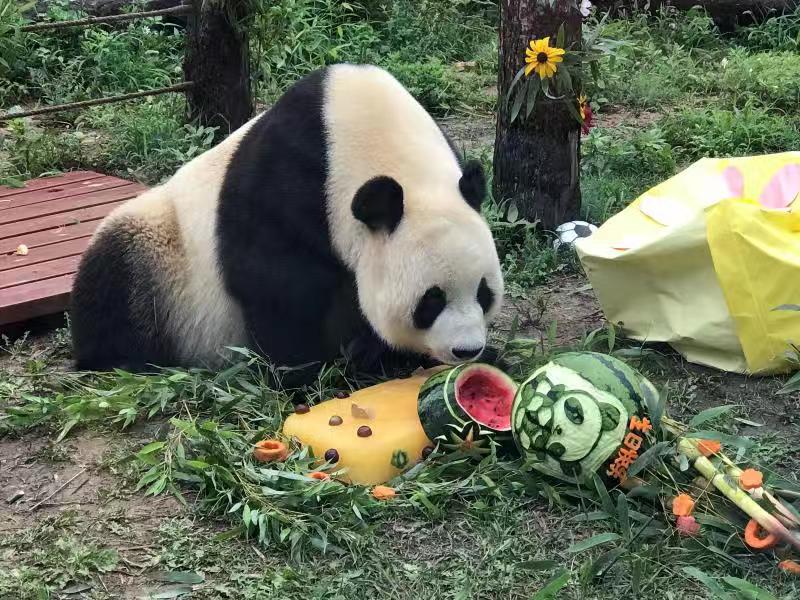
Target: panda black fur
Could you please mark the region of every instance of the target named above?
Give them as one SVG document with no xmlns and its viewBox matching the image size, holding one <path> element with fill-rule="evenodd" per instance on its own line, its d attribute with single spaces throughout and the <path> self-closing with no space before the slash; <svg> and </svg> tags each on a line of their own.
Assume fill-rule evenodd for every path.
<svg viewBox="0 0 800 600">
<path fill-rule="evenodd" d="M 281 366 L 330 360 L 346 347 L 361 368 L 375 368 L 388 350 L 430 356 L 443 363 L 475 359 L 486 342 L 486 325 L 498 311 L 504 290 L 499 264 L 489 229 L 478 212 L 486 191 L 483 174 L 477 162 L 461 166 L 450 142 L 427 113 L 392 76 L 374 66 L 334 65 L 306 76 L 289 89 L 269 111 L 251 120 L 215 147 L 183 166 L 171 179 L 121 206 L 103 221 L 81 262 L 73 291 L 72 324 L 77 368 L 101 370 L 118 367 L 142 371 L 148 365 L 217 367 L 223 359 L 225 346 L 250 346 Z"/>
</svg>

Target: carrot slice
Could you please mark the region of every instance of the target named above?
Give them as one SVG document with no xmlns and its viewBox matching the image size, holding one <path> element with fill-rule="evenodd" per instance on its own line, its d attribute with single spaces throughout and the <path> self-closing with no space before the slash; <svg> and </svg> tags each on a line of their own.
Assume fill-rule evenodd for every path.
<svg viewBox="0 0 800 600">
<path fill-rule="evenodd" d="M 673 499 L 672 507 L 672 511 L 675 516 L 682 517 L 689 516 L 694 508 L 694 500 L 687 494 L 681 494 Z"/>
<path fill-rule="evenodd" d="M 750 490 L 759 488 L 763 486 L 763 473 L 755 469 L 749 468 L 742 472 L 739 479 L 739 483 L 741 488 L 748 491 Z"/>
<path fill-rule="evenodd" d="M 263 440 L 256 443 L 253 453 L 254 458 L 261 462 L 271 462 L 282 461 L 286 459 L 288 455 L 288 448 L 285 444 L 277 440 Z"/>
<path fill-rule="evenodd" d="M 697 445 L 699 451 L 707 458 L 718 453 L 721 449 L 721 443 L 716 440 L 701 440 Z"/>
<path fill-rule="evenodd" d="M 372 493 L 373 497 L 379 500 L 389 500 L 395 497 L 396 493 L 394 489 L 388 486 L 378 485 L 373 488 Z"/>
<path fill-rule="evenodd" d="M 800 575 L 800 564 L 795 561 L 787 559 L 780 562 L 778 567 L 788 573 L 795 575 Z"/>
<path fill-rule="evenodd" d="M 757 521 L 751 519 L 746 526 L 744 534 L 746 544 L 752 549 L 757 550 L 763 550 L 772 548 L 778 544 L 778 537 L 774 534 L 764 530 Z"/>
</svg>

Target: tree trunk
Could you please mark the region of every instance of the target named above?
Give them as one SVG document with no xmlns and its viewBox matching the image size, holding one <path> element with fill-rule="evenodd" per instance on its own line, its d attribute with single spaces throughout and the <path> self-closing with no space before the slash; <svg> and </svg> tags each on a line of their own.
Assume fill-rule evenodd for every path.
<svg viewBox="0 0 800 600">
<path fill-rule="evenodd" d="M 205 126 L 219 127 L 218 135 L 223 136 L 236 129 L 246 122 L 252 114 L 253 104 L 250 87 L 248 44 L 246 32 L 248 12 L 248 0 L 195 0 L 195 11 L 188 19 L 186 50 L 184 65 L 185 80 L 194 82 L 195 86 L 186 93 L 189 109 L 189 119 Z"/>
<path fill-rule="evenodd" d="M 525 50 L 531 40 L 551 36 L 551 45 L 555 45 L 557 30 L 564 22 L 566 46 L 580 41 L 582 18 L 572 2 L 557 0 L 551 9 L 549 0 L 501 0 L 501 13 L 498 85 L 500 104 L 498 112 L 494 162 L 494 195 L 497 202 L 509 201 L 515 204 L 521 215 L 532 221 L 539 220 L 544 229 L 551 229 L 564 222 L 577 218 L 580 210 L 579 162 L 580 125 L 563 102 L 550 100 L 540 94 L 534 111 L 526 120 L 521 112 L 514 123 L 510 123 L 510 109 L 505 100 L 510 85 L 517 72 L 524 64 Z M 579 81 L 574 81 L 575 88 L 579 90 Z"/>
</svg>

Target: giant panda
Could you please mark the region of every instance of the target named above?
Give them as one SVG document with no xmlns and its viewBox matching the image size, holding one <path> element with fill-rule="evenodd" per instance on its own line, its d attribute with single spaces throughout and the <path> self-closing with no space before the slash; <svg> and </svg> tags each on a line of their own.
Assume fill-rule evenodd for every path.
<svg viewBox="0 0 800 600">
<path fill-rule="evenodd" d="M 99 226 L 80 262 L 73 289 L 71 319 L 76 367 L 81 370 L 126 369 L 140 371 L 156 366 L 218 368 L 228 357 L 226 347 L 250 347 L 277 365 L 296 367 L 332 360 L 343 352 L 364 370 L 379 367 L 386 356 L 414 357 L 434 363 L 454 364 L 479 359 L 487 343 L 487 326 L 500 309 L 505 287 L 491 231 L 479 211 L 487 189 L 479 162 L 463 163 L 436 122 L 393 76 L 376 66 L 340 64 L 318 70 L 299 80 L 266 112 L 249 121 L 216 146 L 185 164 L 166 182 L 117 207 Z"/>
</svg>

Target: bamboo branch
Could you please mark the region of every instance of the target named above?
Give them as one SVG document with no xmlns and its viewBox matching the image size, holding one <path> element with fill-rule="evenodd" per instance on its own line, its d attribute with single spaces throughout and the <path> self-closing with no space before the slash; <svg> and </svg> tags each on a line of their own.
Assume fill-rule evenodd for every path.
<svg viewBox="0 0 800 600">
<path fill-rule="evenodd" d="M 693 464 L 694 468 L 702 474 L 720 492 L 767 531 L 776 535 L 800 550 L 800 536 L 796 531 L 790 530 L 764 509 L 745 492 L 738 487 L 733 487 L 708 459 L 699 452 L 697 445 L 697 441 L 686 438 L 681 438 L 678 444 L 678 450 L 688 458 Z"/>
<path fill-rule="evenodd" d="M 0 114 L 0 122 L 20 118 L 70 110 L 80 109 L 93 106 L 119 102 L 137 98 L 175 92 L 182 92 L 191 89 L 195 84 L 190 81 L 166 87 L 97 99 L 57 105 L 47 106 L 21 112 Z"/>
<path fill-rule="evenodd" d="M 82 19 L 67 21 L 41 22 L 20 27 L 20 31 L 25 32 L 33 32 L 47 30 L 61 29 L 73 27 L 82 27 L 101 23 L 118 22 L 160 16 L 189 14 L 193 12 L 193 7 L 190 5 L 182 5 L 163 9 L 148 11 L 127 13 L 115 15 L 96 17 L 92 16 Z"/>
</svg>

